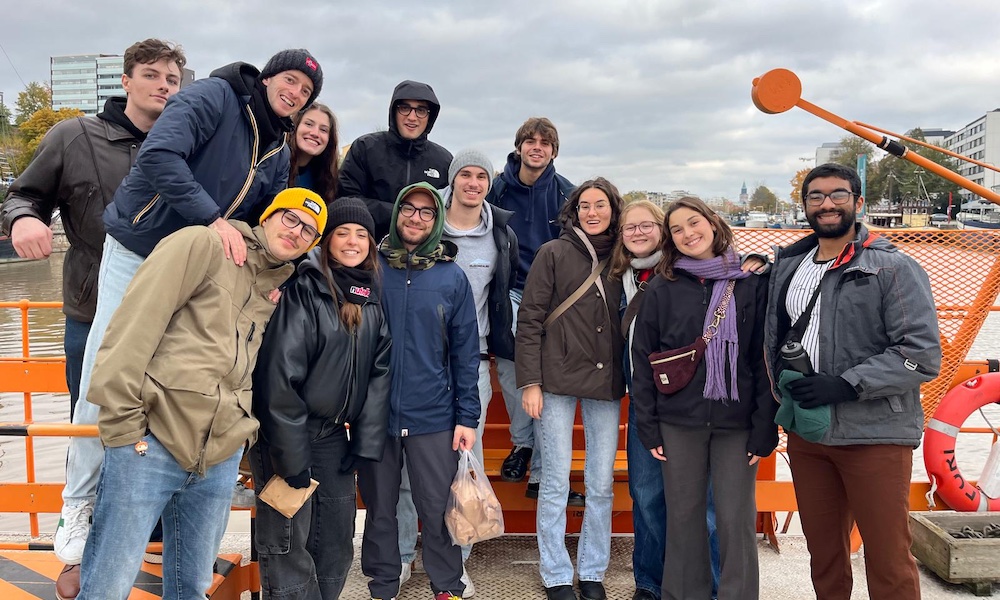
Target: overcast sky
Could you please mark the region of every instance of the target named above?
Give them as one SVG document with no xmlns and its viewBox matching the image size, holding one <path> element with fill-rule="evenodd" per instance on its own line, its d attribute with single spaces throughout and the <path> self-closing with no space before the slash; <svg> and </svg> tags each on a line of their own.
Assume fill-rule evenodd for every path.
<svg viewBox="0 0 1000 600">
<path fill-rule="evenodd" d="M 750 96 L 752 79 L 774 68 L 790 68 L 802 79 L 803 98 L 841 116 L 900 132 L 916 127 L 957 129 L 1000 105 L 1000 5 L 994 0 L 879 0 L 826 2 L 821 0 L 692 0 L 600 1 L 542 0 L 494 2 L 347 0 L 226 1 L 206 0 L 117 1 L 37 0 L 3 12 L 0 88 L 11 105 L 26 81 L 48 81 L 50 55 L 121 52 L 134 41 L 155 36 L 182 44 L 199 79 L 222 64 L 242 60 L 262 67 L 271 54 L 283 48 L 306 47 L 320 60 L 326 78 L 320 100 L 332 106 L 339 119 L 341 143 L 387 125 L 388 101 L 394 85 L 405 78 L 431 83 L 444 107 L 430 138 L 454 152 L 469 146 L 484 150 L 501 169 L 517 128 L 529 116 L 548 116 L 559 129 L 561 146 L 556 169 L 576 183 L 601 174 L 622 190 L 688 191 L 707 197 L 737 198 L 744 179 L 751 190 L 761 182 L 786 199 L 795 170 L 811 165 L 817 145 L 839 140 L 846 132 L 797 108 L 779 115 L 767 115 L 754 108 Z"/>
</svg>

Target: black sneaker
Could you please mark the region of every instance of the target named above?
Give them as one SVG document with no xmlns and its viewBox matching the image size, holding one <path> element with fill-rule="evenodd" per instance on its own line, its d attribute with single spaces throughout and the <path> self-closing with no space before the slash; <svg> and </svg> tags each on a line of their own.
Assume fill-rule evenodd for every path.
<svg viewBox="0 0 1000 600">
<path fill-rule="evenodd" d="M 527 472 L 533 451 L 532 447 L 515 446 L 510 453 L 504 460 L 501 467 L 501 476 L 502 480 L 510 482 L 519 482 L 523 480 Z"/>
<path fill-rule="evenodd" d="M 568 493 L 567 506 L 580 507 L 585 507 L 585 495 L 570 489 L 569 493 Z M 526 488 L 525 497 L 532 499 L 537 499 L 539 494 L 539 482 L 529 483 Z"/>
<path fill-rule="evenodd" d="M 562 585 L 546 588 L 545 591 L 547 600 L 577 600 L 577 596 L 571 585 Z"/>
<path fill-rule="evenodd" d="M 607 600 L 607 595 L 604 587 L 601 582 L 579 580 L 580 600 Z"/>
</svg>

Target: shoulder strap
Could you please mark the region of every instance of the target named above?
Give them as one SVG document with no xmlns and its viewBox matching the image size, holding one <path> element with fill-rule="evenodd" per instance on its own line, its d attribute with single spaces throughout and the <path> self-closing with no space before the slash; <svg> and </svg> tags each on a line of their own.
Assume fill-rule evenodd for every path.
<svg viewBox="0 0 1000 600">
<path fill-rule="evenodd" d="M 636 316 L 641 304 L 641 300 L 647 285 L 647 281 L 641 281 L 638 286 L 636 293 L 628 303 L 622 319 L 622 334 L 625 339 L 628 339 L 628 332 L 631 325 Z"/>
<path fill-rule="evenodd" d="M 106 206 L 108 199 L 103 197 L 104 193 L 104 189 L 101 173 L 101 169 L 97 163 L 95 149 L 93 143 L 85 125 L 83 117 L 77 117 L 77 120 L 80 125 L 89 148 L 94 166 L 95 172 L 102 197 Z"/>
<path fill-rule="evenodd" d="M 801 341 L 803 335 L 811 319 L 812 313 L 821 291 L 822 279 L 817 285 L 811 297 L 809 302 L 803 312 L 789 330 L 794 333 L 796 340 Z"/>
<path fill-rule="evenodd" d="M 584 295 L 591 285 L 598 279 L 606 264 L 608 259 L 604 259 L 594 269 L 585 281 L 548 316 L 543 323 L 543 329 L 547 329 L 551 323 L 557 319 L 571 306 Z"/>
</svg>

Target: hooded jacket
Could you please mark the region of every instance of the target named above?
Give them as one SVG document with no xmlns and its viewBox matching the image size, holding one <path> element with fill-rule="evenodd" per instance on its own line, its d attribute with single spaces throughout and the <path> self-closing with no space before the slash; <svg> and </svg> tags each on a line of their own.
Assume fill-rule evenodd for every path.
<svg viewBox="0 0 1000 600">
<path fill-rule="evenodd" d="M 251 228 L 240 221 L 230 221 L 243 235 L 248 247 L 247 261 L 241 268 L 224 256 L 220 235 L 205 227 L 186 227 L 165 239 L 138 269 L 109 325 L 97 356 L 88 400 L 100 407 L 98 422 L 102 442 L 109 448 L 135 444 L 149 432 L 156 437 L 185 470 L 203 475 L 208 468 L 227 459 L 244 444 L 255 439 L 258 423 L 252 414 L 251 377 L 264 331 L 275 307 L 267 295 L 291 274 L 293 267 L 270 254 L 262 227 Z"/>
<path fill-rule="evenodd" d="M 619 400 L 625 392 L 622 362 L 624 344 L 618 310 L 623 289 L 622 280 L 608 276 L 610 265 L 606 265 L 599 278 L 604 290 L 602 294 L 597 281 L 572 305 L 546 328 L 542 325 L 548 316 L 581 286 L 592 272 L 596 259 L 575 232 L 567 228 L 558 239 L 546 243 L 539 250 L 528 278 L 517 319 L 515 364 L 518 389 L 538 383 L 545 392 L 599 400 Z"/>
<path fill-rule="evenodd" d="M 124 113 L 126 98 L 115 97 L 107 99 L 103 112 L 96 116 L 81 117 L 57 123 L 43 138 L 32 161 L 14 182 L 0 208 L 0 229 L 8 234 L 17 218 L 34 217 L 50 225 L 53 212 L 58 209 L 70 244 L 63 266 L 63 312 L 72 319 L 83 322 L 92 322 L 96 308 L 97 277 L 105 236 L 102 214 L 135 160 L 143 138 L 120 123 L 129 121 Z"/>
<path fill-rule="evenodd" d="M 102 217 L 108 233 L 131 251 L 145 257 L 162 238 L 188 225 L 208 225 L 220 217 L 250 222 L 287 184 L 290 154 L 279 129 L 291 130 L 291 120 L 276 118 L 259 84 L 257 68 L 245 63 L 235 63 L 216 70 L 208 78 L 194 82 L 170 98 L 143 145 L 134 164 Z"/>
<path fill-rule="evenodd" d="M 576 187 L 566 179 L 555 172 L 554 163 L 550 163 L 532 186 L 522 184 L 518 176 L 521 162 L 516 152 L 512 152 L 508 156 L 503 173 L 495 178 L 486 199 L 488 203 L 515 213 L 509 224 L 519 240 L 519 264 L 514 285 L 515 289 L 524 290 L 528 272 L 537 251 L 543 244 L 559 237 L 561 232 L 561 226 L 558 221 L 560 209 Z"/>
<path fill-rule="evenodd" d="M 448 170 L 453 157 L 449 151 L 428 139 L 440 112 L 440 104 L 431 86 L 423 83 L 406 80 L 396 86 L 389 105 L 388 120 L 388 131 L 374 132 L 360 137 L 351 144 L 340 170 L 337 188 L 337 197 L 358 196 L 364 200 L 375 221 L 375 239 L 379 240 L 391 230 L 394 222 L 390 217 L 397 195 L 407 185 L 418 182 L 425 182 L 440 190 L 448 185 Z M 418 100 L 427 102 L 430 107 L 426 128 L 418 139 L 410 140 L 401 137 L 396 123 L 395 106 L 400 100 Z"/>
<path fill-rule="evenodd" d="M 864 225 L 857 224 L 855 239 L 845 247 L 820 282 L 819 323 L 819 362 L 813 361 L 817 372 L 841 377 L 855 388 L 858 399 L 831 405 L 831 424 L 820 445 L 891 444 L 917 447 L 923 433 L 923 411 L 920 399 L 920 384 L 938 376 L 942 354 L 936 310 L 927 274 L 919 265 L 884 238 L 870 233 Z M 774 247 L 775 259 L 771 274 L 764 340 L 765 356 L 775 398 L 781 397 L 777 388 L 779 347 L 791 325 L 785 306 L 788 287 L 796 269 L 819 241 L 814 233 L 785 248 Z"/>
<path fill-rule="evenodd" d="M 261 437 L 270 445 L 270 457 L 278 474 L 285 477 L 295 475 L 312 466 L 310 441 L 350 423 L 349 454 L 371 460 L 380 460 L 383 452 L 388 415 L 390 379 L 389 369 L 391 341 L 376 289 L 372 291 L 362 308 L 362 321 L 356 332 L 344 328 L 339 316 L 341 303 L 333 294 L 327 281 L 326 267 L 320 263 L 325 247 L 314 248 L 298 267 L 295 282 L 285 290 L 264 337 L 253 379 L 253 411 L 261 424 Z"/>
<path fill-rule="evenodd" d="M 407 252 L 393 227 L 380 249 L 382 272 L 381 300 L 393 340 L 390 371 L 392 375 L 388 433 L 395 437 L 433 433 L 453 429 L 457 424 L 472 428 L 478 427 L 481 409 L 478 390 L 479 347 L 478 328 L 472 291 L 464 272 L 453 261 L 455 245 L 441 240 L 445 214 L 444 203 L 436 189 L 425 183 L 416 183 L 399 192 L 399 199 L 412 189 L 420 188 L 431 194 L 437 205 L 438 215 L 429 238 L 412 252 Z M 392 208 L 392 222 L 396 222 L 399 200 Z"/>
</svg>

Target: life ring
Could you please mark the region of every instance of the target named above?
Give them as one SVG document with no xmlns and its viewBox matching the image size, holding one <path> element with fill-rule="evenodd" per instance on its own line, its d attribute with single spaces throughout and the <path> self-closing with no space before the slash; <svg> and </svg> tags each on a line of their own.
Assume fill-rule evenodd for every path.
<svg viewBox="0 0 1000 600">
<path fill-rule="evenodd" d="M 955 452 L 956 438 L 964 421 L 977 409 L 1000 400 L 1000 373 L 989 373 L 974 377 L 951 389 L 943 398 L 926 427 L 923 443 L 923 454 L 926 471 L 932 479 L 932 485 L 937 484 L 937 492 L 947 505 L 956 511 L 979 512 L 1000 510 L 1000 498 L 989 498 L 976 486 L 966 480 L 959 469 Z"/>
</svg>

